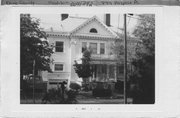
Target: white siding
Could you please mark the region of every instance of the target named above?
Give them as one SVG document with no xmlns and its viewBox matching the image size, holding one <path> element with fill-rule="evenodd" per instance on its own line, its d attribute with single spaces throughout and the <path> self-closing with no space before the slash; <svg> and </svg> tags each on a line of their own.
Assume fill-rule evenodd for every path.
<svg viewBox="0 0 180 118">
<path fill-rule="evenodd" d="M 95 22 L 91 22 L 81 29 L 76 32 L 75 34 L 80 34 L 89 35 L 93 36 L 91 35 L 99 36 L 114 37 L 114 36 L 101 25 L 96 21 Z M 95 28 L 98 32 L 99 33 L 91 33 L 89 32 L 91 28 Z"/>
</svg>

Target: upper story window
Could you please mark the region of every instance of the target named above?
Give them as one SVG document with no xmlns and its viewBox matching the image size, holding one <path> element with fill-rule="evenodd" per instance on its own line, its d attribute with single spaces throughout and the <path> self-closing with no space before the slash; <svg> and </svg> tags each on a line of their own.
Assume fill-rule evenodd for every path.
<svg viewBox="0 0 180 118">
<path fill-rule="evenodd" d="M 82 42 L 82 54 L 86 49 L 87 51 L 87 42 Z"/>
<path fill-rule="evenodd" d="M 55 64 L 54 66 L 54 70 L 57 71 L 63 71 L 64 69 L 64 65 L 62 64 Z"/>
<path fill-rule="evenodd" d="M 100 54 L 105 54 L 105 44 L 104 43 L 100 43 Z"/>
<path fill-rule="evenodd" d="M 63 52 L 64 50 L 64 42 L 58 41 L 56 41 L 55 46 L 55 51 L 58 52 Z"/>
<path fill-rule="evenodd" d="M 96 29 L 95 28 L 91 28 L 90 31 L 90 33 L 98 33 Z"/>
<path fill-rule="evenodd" d="M 91 43 L 90 42 L 89 47 L 92 52 L 92 54 L 97 54 L 97 43 Z"/>
</svg>

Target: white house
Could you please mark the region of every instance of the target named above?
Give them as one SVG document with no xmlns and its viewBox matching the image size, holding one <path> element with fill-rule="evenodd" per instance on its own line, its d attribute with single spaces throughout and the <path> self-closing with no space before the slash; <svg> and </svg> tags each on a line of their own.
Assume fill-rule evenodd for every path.
<svg viewBox="0 0 180 118">
<path fill-rule="evenodd" d="M 112 50 L 112 46 L 114 45 L 115 40 L 119 38 L 117 34 L 113 31 L 111 27 L 109 27 L 110 19 L 110 15 L 108 14 L 105 15 L 105 21 L 101 21 L 98 17 L 94 16 L 91 18 L 73 17 L 63 13 L 62 18 L 62 23 L 60 31 L 57 32 L 52 30 L 50 31 L 46 31 L 46 32 L 48 36 L 49 43 L 55 45 L 54 52 L 51 57 L 53 61 L 53 63 L 51 63 L 51 67 L 53 71 L 53 73 L 43 73 L 43 79 L 48 81 L 48 87 L 50 88 L 58 85 L 56 84 L 65 81 L 69 82 L 68 83 L 71 81 L 77 82 L 80 80 L 75 72 L 74 67 L 73 65 L 75 60 L 78 61 L 81 59 L 84 50 L 88 48 L 92 51 L 92 55 L 91 56 L 92 60 L 91 62 L 93 70 L 93 75 L 94 76 L 90 77 L 90 81 L 94 80 L 99 81 L 117 81 L 118 77 L 123 75 L 123 72 L 119 74 L 119 69 L 117 65 L 117 60 L 116 56 L 113 52 Z"/>
</svg>

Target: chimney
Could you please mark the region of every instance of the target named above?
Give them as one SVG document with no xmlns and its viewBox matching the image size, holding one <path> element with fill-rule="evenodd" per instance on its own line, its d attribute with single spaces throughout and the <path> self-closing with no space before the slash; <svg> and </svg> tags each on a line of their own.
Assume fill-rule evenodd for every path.
<svg viewBox="0 0 180 118">
<path fill-rule="evenodd" d="M 110 14 L 105 14 L 105 20 L 104 18 L 105 22 L 105 23 L 108 27 L 111 26 L 110 21 Z"/>
<path fill-rule="evenodd" d="M 69 15 L 67 14 L 61 14 L 61 21 L 62 21 L 68 18 Z"/>
</svg>

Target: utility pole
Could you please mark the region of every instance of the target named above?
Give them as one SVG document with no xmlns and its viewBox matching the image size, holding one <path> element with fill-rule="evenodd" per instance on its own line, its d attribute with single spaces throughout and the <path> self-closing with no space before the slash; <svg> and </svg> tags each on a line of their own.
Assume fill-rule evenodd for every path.
<svg viewBox="0 0 180 118">
<path fill-rule="evenodd" d="M 126 26 L 127 28 L 126 23 L 126 17 L 127 17 L 125 13 L 124 16 L 124 104 L 127 104 L 127 92 L 126 87 L 127 89 L 126 85 L 127 81 L 127 30 Z"/>
<path fill-rule="evenodd" d="M 35 60 L 33 60 L 33 102 L 35 105 Z"/>
</svg>

